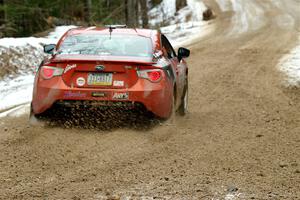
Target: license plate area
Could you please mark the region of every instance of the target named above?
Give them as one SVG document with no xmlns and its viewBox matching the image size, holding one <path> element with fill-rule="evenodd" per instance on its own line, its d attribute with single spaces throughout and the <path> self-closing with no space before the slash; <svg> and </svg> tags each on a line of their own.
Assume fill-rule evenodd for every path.
<svg viewBox="0 0 300 200">
<path fill-rule="evenodd" d="M 88 76 L 87 84 L 91 86 L 110 86 L 112 85 L 113 75 L 112 73 L 89 73 Z"/>
</svg>

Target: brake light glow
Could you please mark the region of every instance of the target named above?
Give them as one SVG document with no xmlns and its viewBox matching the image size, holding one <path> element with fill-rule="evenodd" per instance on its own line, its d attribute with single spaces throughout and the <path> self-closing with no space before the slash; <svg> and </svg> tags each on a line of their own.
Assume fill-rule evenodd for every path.
<svg viewBox="0 0 300 200">
<path fill-rule="evenodd" d="M 41 70 L 41 74 L 44 79 L 50 79 L 54 77 L 54 76 L 58 76 L 62 75 L 62 74 L 64 70 L 61 68 L 54 67 L 48 66 L 42 66 Z"/>
<path fill-rule="evenodd" d="M 152 82 L 159 82 L 161 80 L 162 76 L 162 71 L 159 69 L 153 69 L 151 70 L 141 70 L 137 71 L 137 73 L 140 78 L 144 78 L 150 80 Z"/>
<path fill-rule="evenodd" d="M 149 79 L 154 82 L 158 81 L 161 77 L 161 72 L 159 71 L 151 71 L 147 72 Z"/>
</svg>

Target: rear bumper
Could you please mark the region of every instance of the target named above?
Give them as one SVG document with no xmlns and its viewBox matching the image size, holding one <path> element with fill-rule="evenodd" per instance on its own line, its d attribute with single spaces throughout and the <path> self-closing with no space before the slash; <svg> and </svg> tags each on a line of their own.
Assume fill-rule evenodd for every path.
<svg viewBox="0 0 300 200">
<path fill-rule="evenodd" d="M 108 89 L 74 88 L 67 86 L 60 77 L 54 77 L 53 79 L 47 80 L 40 79 L 35 85 L 33 93 L 32 108 L 34 114 L 40 114 L 51 108 L 54 103 L 60 103 L 71 106 L 75 102 L 83 102 L 95 104 L 95 106 L 115 106 L 117 102 L 122 102 L 133 106 L 136 102 L 143 104 L 147 110 L 159 117 L 165 118 L 169 117 L 171 110 L 171 105 L 173 92 L 171 88 L 173 88 L 171 82 L 164 79 L 157 83 L 153 83 L 144 79 L 139 79 L 135 85 L 130 88 L 122 89 Z M 115 102 L 112 104 L 106 102 L 108 102 Z"/>
</svg>

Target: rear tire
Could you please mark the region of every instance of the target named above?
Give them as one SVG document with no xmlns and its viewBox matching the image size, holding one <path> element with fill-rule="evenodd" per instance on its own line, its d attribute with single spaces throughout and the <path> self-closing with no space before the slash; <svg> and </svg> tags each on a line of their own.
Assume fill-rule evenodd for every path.
<svg viewBox="0 0 300 200">
<path fill-rule="evenodd" d="M 37 116 L 33 113 L 32 104 L 30 106 L 29 122 L 29 124 L 32 126 L 42 126 L 44 125 L 41 120 L 40 120 L 38 116 Z"/>
<path fill-rule="evenodd" d="M 184 89 L 183 95 L 181 99 L 181 103 L 178 109 L 178 114 L 181 116 L 185 116 L 187 114 L 188 110 L 188 79 L 186 79 Z"/>
</svg>

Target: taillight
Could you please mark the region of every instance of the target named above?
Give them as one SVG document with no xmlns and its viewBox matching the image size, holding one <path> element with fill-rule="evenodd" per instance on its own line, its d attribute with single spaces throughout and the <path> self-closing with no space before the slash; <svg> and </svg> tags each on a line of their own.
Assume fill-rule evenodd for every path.
<svg viewBox="0 0 300 200">
<path fill-rule="evenodd" d="M 41 70 L 41 74 L 44 79 L 50 79 L 55 76 L 59 76 L 62 75 L 62 74 L 64 70 L 65 69 L 55 67 L 47 66 L 42 66 Z"/>
<path fill-rule="evenodd" d="M 137 73 L 140 78 L 144 78 L 150 80 L 152 82 L 159 82 L 161 80 L 162 76 L 162 71 L 159 69 L 153 69 L 151 70 L 141 70 L 137 71 Z"/>
</svg>

